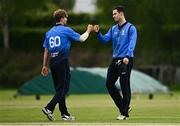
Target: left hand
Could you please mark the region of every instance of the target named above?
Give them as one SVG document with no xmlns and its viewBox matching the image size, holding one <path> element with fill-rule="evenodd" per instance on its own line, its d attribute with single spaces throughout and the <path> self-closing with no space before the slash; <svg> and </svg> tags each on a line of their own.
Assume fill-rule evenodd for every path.
<svg viewBox="0 0 180 126">
<path fill-rule="evenodd" d="M 123 63 L 127 65 L 129 63 L 129 59 L 125 57 L 124 59 L 123 57 Z"/>
</svg>

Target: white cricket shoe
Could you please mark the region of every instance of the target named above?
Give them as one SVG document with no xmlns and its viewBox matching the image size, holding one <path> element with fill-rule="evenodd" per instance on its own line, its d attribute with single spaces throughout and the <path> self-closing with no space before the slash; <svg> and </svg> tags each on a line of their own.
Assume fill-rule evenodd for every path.
<svg viewBox="0 0 180 126">
<path fill-rule="evenodd" d="M 64 114 L 61 116 L 63 120 L 67 121 L 71 121 L 75 120 L 75 117 L 70 115 L 70 116 Z"/>
<path fill-rule="evenodd" d="M 45 108 L 42 108 L 42 111 L 47 117 L 50 121 L 55 121 L 55 119 L 53 115 L 52 111 L 49 110 Z"/>
<path fill-rule="evenodd" d="M 120 114 L 116 119 L 119 120 L 125 120 L 129 118 L 125 116 Z"/>
</svg>

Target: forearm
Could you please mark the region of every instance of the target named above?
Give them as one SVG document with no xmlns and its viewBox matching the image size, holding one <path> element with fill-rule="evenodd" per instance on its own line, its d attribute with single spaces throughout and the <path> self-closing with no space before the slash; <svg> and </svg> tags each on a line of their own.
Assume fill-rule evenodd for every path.
<svg viewBox="0 0 180 126">
<path fill-rule="evenodd" d="M 136 43 L 136 38 L 138 37 L 134 36 L 130 39 L 129 47 L 128 45 L 128 51 L 126 55 L 129 56 L 130 56 L 130 53 L 131 55 L 133 51 L 134 51 Z"/>
<path fill-rule="evenodd" d="M 47 68 L 48 64 L 48 49 L 46 47 L 44 51 L 43 62 L 43 66 L 46 66 Z"/>
<path fill-rule="evenodd" d="M 101 32 L 100 33 L 99 31 L 97 36 L 99 41 L 103 43 L 108 43 L 110 41 L 110 37 L 109 37 L 106 35 L 103 36 Z"/>
<path fill-rule="evenodd" d="M 129 40 L 129 44 L 128 49 L 127 56 L 131 56 L 129 55 L 132 54 L 135 48 L 137 39 L 137 32 L 135 27 L 133 27 L 130 29 Z"/>
<path fill-rule="evenodd" d="M 80 38 L 80 42 L 85 42 L 83 41 L 87 40 L 88 36 L 89 38 L 89 33 L 91 32 L 87 31 L 81 35 Z"/>
</svg>

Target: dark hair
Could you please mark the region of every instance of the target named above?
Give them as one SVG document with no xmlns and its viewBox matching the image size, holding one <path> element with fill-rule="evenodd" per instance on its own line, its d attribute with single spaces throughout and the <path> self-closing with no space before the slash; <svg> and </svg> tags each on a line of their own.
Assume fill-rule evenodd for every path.
<svg viewBox="0 0 180 126">
<path fill-rule="evenodd" d="M 54 11 L 53 15 L 56 22 L 59 22 L 61 18 L 68 17 L 68 16 L 66 11 L 62 9 L 57 9 L 59 10 Z"/>
<path fill-rule="evenodd" d="M 125 7 L 121 5 L 114 7 L 113 11 L 114 10 L 117 10 L 119 12 L 124 12 L 125 11 Z"/>
</svg>

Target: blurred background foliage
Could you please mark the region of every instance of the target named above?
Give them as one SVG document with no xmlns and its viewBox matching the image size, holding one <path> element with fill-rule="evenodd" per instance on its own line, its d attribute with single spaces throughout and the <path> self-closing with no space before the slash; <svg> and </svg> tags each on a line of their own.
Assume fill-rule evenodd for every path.
<svg viewBox="0 0 180 126">
<path fill-rule="evenodd" d="M 112 8 L 121 4 L 126 7 L 125 13 L 126 15 L 126 19 L 137 27 L 138 33 L 138 39 L 135 51 L 135 68 L 142 65 L 163 65 L 172 66 L 179 69 L 180 63 L 180 11 L 179 11 L 180 0 L 97 0 L 96 3 L 97 8 L 96 13 L 92 14 L 82 13 L 75 14 L 72 10 L 76 0 L 43 0 L 39 1 L 35 0 L 28 1 L 24 0 L 0 0 L 0 47 L 1 51 L 0 60 L 0 87 L 16 87 L 18 86 L 27 80 L 40 73 L 42 61 L 43 51 L 42 43 L 43 43 L 45 32 L 51 28 L 54 24 L 52 16 L 53 11 L 59 8 L 62 8 L 67 10 L 69 14 L 68 25 L 81 34 L 86 30 L 87 24 L 99 24 L 102 33 L 106 33 L 109 28 L 114 24 L 112 17 Z M 97 40 L 95 33 L 92 33 L 86 43 L 81 44 L 77 43 L 72 43 L 72 50 L 70 56 L 70 61 L 72 66 L 76 66 L 95 67 L 93 66 L 107 67 L 111 59 L 111 44 L 104 45 Z M 167 83 L 174 83 L 174 80 L 173 80 Z"/>
</svg>

